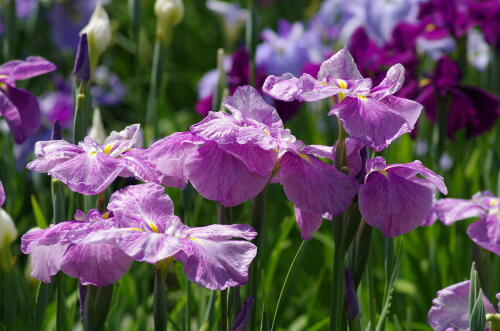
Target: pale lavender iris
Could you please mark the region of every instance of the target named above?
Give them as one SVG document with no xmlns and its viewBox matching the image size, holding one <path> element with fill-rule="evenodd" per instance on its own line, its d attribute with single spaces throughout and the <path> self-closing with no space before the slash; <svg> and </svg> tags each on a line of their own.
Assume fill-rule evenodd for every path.
<svg viewBox="0 0 500 331">
<path fill-rule="evenodd" d="M 468 310 L 470 281 L 464 281 L 449 286 L 437 292 L 438 296 L 432 301 L 433 305 L 428 314 L 428 322 L 434 331 L 456 331 L 469 330 L 469 315 Z M 496 313 L 494 308 L 487 298 L 483 296 L 483 302 L 486 313 Z"/>
<path fill-rule="evenodd" d="M 467 233 L 472 240 L 478 245 L 500 256 L 500 198 L 494 196 L 488 191 L 476 193 L 471 200 L 457 199 L 442 199 L 437 201 L 432 208 L 432 212 L 428 218 L 427 225 L 433 224 L 437 218 L 446 225 L 450 225 L 460 220 L 471 218 L 478 218 L 478 220 L 468 226 Z"/>
<path fill-rule="evenodd" d="M 237 205 L 256 196 L 269 181 L 277 160 L 280 137 L 285 130 L 276 110 L 265 102 L 255 89 L 247 86 L 238 88 L 232 96 L 225 99 L 223 105 L 231 112 L 210 112 L 204 120 L 190 127 L 190 132 L 174 134 L 155 143 L 148 149 L 151 160 L 156 164 L 157 169 L 165 175 L 165 184 L 181 188 L 189 181 L 200 194 L 208 199 L 217 201 L 226 206 Z"/>
<path fill-rule="evenodd" d="M 86 236 L 94 231 L 107 230 L 118 226 L 114 218 L 107 213 L 102 214 L 95 210 L 91 210 L 87 215 L 79 210 L 75 215 L 75 220 L 54 224 L 45 229 L 36 228 L 26 233 L 21 240 L 21 249 L 24 254 L 32 254 L 32 276 L 46 283 L 51 283 L 51 277 L 61 270 L 66 274 L 79 280 L 84 285 L 105 286 L 115 282 L 125 274 L 133 260 L 115 246 L 105 244 L 73 243 L 78 239 Z"/>
<path fill-rule="evenodd" d="M 224 225 L 216 224 L 203 227 L 187 227 L 173 212 L 173 204 L 161 185 L 150 183 L 131 186 L 114 193 L 111 197 L 108 207 L 123 226 L 119 229 L 113 229 L 94 232 L 78 241 L 88 243 L 110 244 L 118 248 L 135 260 L 154 264 L 165 259 L 172 257 L 183 264 L 185 273 L 188 279 L 206 288 L 222 290 L 229 287 L 244 285 L 248 279 L 248 269 L 257 252 L 257 246 L 247 241 L 255 238 L 257 234 L 251 226 L 242 224 L 236 225 Z M 232 240 L 232 238 L 241 238 L 246 240 Z"/>
<path fill-rule="evenodd" d="M 92 88 L 92 94 L 96 101 L 98 105 L 111 106 L 115 106 L 119 104 L 122 100 L 126 93 L 126 88 L 118 76 L 114 73 L 104 66 L 98 66 L 95 70 L 93 77 L 93 81 L 95 85 Z"/>
<path fill-rule="evenodd" d="M 40 125 L 40 111 L 38 101 L 31 93 L 26 90 L 16 87 L 16 80 L 23 80 L 38 76 L 55 70 L 56 66 L 52 63 L 40 57 L 29 57 L 25 60 L 14 60 L 4 63 L 0 68 L 0 116 L 5 119 L 12 133 L 15 143 L 20 144 L 39 129 Z"/>
<path fill-rule="evenodd" d="M 89 137 L 85 137 L 84 141 L 75 146 L 63 140 L 40 141 L 35 144 L 35 153 L 36 159 L 28 164 L 27 168 L 33 171 L 47 173 L 64 183 L 73 191 L 87 195 L 93 195 L 103 192 L 118 176 L 127 177 L 135 177 L 140 180 L 157 182 L 161 181 L 161 176 L 147 159 L 143 149 L 135 147 L 140 134 L 139 125 L 135 124 L 127 127 L 121 132 L 112 132 L 101 146 Z"/>
<path fill-rule="evenodd" d="M 288 73 L 278 77 L 269 75 L 264 84 L 263 89 L 265 93 L 277 99 L 285 101 L 297 100 L 302 101 L 316 101 L 335 96 L 338 101 L 330 111 L 328 115 L 336 115 L 341 120 L 344 127 L 351 137 L 358 139 L 377 151 L 381 151 L 397 138 L 413 129 L 422 109 L 421 105 L 414 101 L 392 95 L 401 89 L 404 81 L 404 67 L 399 63 L 390 68 L 384 80 L 377 87 L 372 87 L 372 79 L 363 79 L 351 55 L 347 49 L 343 49 L 321 64 L 317 79 L 307 74 L 297 78 Z"/>
<path fill-rule="evenodd" d="M 386 165 L 386 161 L 380 156 L 368 161 L 366 178 L 364 184 L 360 185 L 359 194 L 359 206 L 361 214 L 368 224 L 379 229 L 386 237 L 392 237 L 404 234 L 423 224 L 432 208 L 434 195 L 436 188 L 444 194 L 448 193 L 442 177 L 423 166 L 420 161 L 403 164 L 396 164 Z"/>
</svg>

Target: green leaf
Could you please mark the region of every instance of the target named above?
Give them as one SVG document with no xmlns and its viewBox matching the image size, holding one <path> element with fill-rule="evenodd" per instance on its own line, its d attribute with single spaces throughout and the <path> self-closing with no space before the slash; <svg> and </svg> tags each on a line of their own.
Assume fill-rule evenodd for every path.
<svg viewBox="0 0 500 331">
<path fill-rule="evenodd" d="M 45 217 L 37 201 L 36 197 L 32 194 L 30 198 L 31 198 L 31 203 L 37 226 L 42 229 L 47 227 L 47 222 Z"/>
<path fill-rule="evenodd" d="M 482 299 L 482 292 L 480 289 L 473 308 L 472 313 L 470 316 L 469 327 L 470 325 L 470 331 L 484 331 L 486 323 L 486 319 L 484 305 Z"/>
</svg>

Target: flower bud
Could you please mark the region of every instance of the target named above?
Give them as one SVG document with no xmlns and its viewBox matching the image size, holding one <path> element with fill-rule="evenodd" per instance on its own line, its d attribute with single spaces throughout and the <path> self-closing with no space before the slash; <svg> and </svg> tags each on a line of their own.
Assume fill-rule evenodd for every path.
<svg viewBox="0 0 500 331">
<path fill-rule="evenodd" d="M 4 248 L 14 241 L 17 236 L 17 231 L 13 221 L 9 214 L 2 208 L 0 208 L 0 251 L 4 250 Z"/>
<path fill-rule="evenodd" d="M 101 115 L 99 108 L 95 108 L 92 121 L 92 125 L 89 131 L 88 136 L 92 138 L 95 141 L 100 144 L 104 143 L 105 140 L 107 136 L 107 134 L 104 128 Z"/>
<path fill-rule="evenodd" d="M 80 35 L 87 34 L 91 62 L 94 68 L 99 57 L 106 49 L 110 45 L 112 36 L 110 26 L 110 21 L 108 15 L 100 2 L 97 2 L 96 6 L 88 24 L 81 30 Z"/>
<path fill-rule="evenodd" d="M 163 42 L 168 42 L 170 38 L 172 28 L 182 20 L 184 13 L 184 6 L 182 0 L 156 0 L 154 8 L 155 14 L 157 17 L 157 35 Z"/>
</svg>

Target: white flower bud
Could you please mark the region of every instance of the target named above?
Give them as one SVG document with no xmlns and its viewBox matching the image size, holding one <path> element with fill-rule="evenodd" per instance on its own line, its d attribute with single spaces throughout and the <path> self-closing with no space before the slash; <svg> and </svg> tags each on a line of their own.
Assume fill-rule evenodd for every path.
<svg viewBox="0 0 500 331">
<path fill-rule="evenodd" d="M 80 35 L 86 33 L 87 35 L 90 50 L 89 50 L 91 58 L 96 56 L 100 56 L 110 45 L 112 36 L 110 26 L 110 21 L 107 13 L 101 3 L 102 2 L 97 2 L 93 13 L 87 25 L 81 30 Z"/>
<path fill-rule="evenodd" d="M 0 208 L 0 251 L 4 250 L 4 248 L 14 241 L 17 236 L 17 231 L 13 221 L 9 214 L 2 208 Z"/>
<path fill-rule="evenodd" d="M 89 131 L 88 136 L 92 138 L 95 141 L 100 144 L 103 144 L 106 138 L 107 138 L 107 134 L 104 128 L 101 115 L 99 108 L 95 108 L 92 121 L 92 125 Z"/>
<path fill-rule="evenodd" d="M 157 36 L 162 40 L 167 43 L 169 42 L 172 29 L 173 26 L 177 24 L 182 20 L 184 13 L 184 6 L 182 0 L 156 0 L 154 8 L 155 14 L 157 17 Z"/>
</svg>

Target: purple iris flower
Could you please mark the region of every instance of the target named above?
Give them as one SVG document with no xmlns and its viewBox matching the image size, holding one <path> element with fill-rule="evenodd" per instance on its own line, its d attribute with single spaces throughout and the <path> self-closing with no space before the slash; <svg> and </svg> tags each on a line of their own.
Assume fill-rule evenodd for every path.
<svg viewBox="0 0 500 331">
<path fill-rule="evenodd" d="M 110 71 L 107 67 L 103 66 L 98 66 L 93 75 L 93 81 L 95 84 L 92 89 L 92 94 L 98 104 L 108 106 L 115 106 L 119 104 L 122 100 L 126 93 L 126 88 L 118 76 L 114 73 Z"/>
<path fill-rule="evenodd" d="M 5 193 L 3 185 L 1 181 L 0 182 L 0 206 L 2 206 L 4 204 L 5 200 Z"/>
<path fill-rule="evenodd" d="M 316 79 L 305 73 L 299 79 L 288 73 L 279 77 L 273 76 L 267 77 L 263 87 L 265 93 L 277 99 L 287 101 L 295 100 L 304 101 L 315 101 L 335 96 L 340 102 L 333 106 L 328 115 L 335 114 L 342 122 L 345 129 L 351 137 L 358 139 L 377 151 L 384 149 L 394 140 L 403 134 L 412 131 L 423 107 L 414 101 L 393 96 L 401 88 L 404 81 L 404 68 L 400 63 L 391 67 L 383 81 L 377 87 L 372 87 L 371 79 L 364 79 L 358 70 L 354 60 L 348 50 L 344 48 L 322 64 Z"/>
<path fill-rule="evenodd" d="M 337 215 L 347 208 L 357 192 L 358 186 L 354 177 L 348 176 L 337 170 L 331 162 L 334 158 L 331 147 L 314 145 L 306 146 L 302 141 L 296 140 L 284 126 L 276 110 L 265 102 L 254 88 L 248 86 L 238 88 L 232 97 L 228 97 L 222 104 L 231 112 L 210 112 L 206 118 L 190 128 L 190 132 L 176 133 L 157 142 L 148 149 L 149 157 L 163 175 L 164 184 L 181 188 L 189 181 L 200 194 L 208 199 L 217 201 L 226 206 L 234 206 L 254 197 L 272 180 L 281 184 L 288 198 L 295 204 L 297 218 L 303 237 L 308 240 L 321 223 L 321 214 Z M 330 162 L 324 162 L 320 158 L 329 158 Z"/>
<path fill-rule="evenodd" d="M 108 230 L 118 226 L 115 218 L 111 216 L 109 212 L 102 214 L 95 210 L 91 210 L 87 215 L 79 210 L 75 215 L 75 220 L 54 224 L 45 229 L 36 228 L 24 234 L 21 240 L 21 249 L 24 254 L 32 254 L 32 276 L 46 283 L 51 283 L 51 277 L 61 270 L 66 274 L 79 280 L 84 285 L 105 286 L 115 282 L 125 274 L 133 260 L 115 246 L 106 244 L 73 243 L 78 239 L 86 236 L 90 233 L 101 230 Z"/>
<path fill-rule="evenodd" d="M 437 292 L 438 296 L 432 301 L 433 305 L 428 314 L 428 322 L 434 331 L 454 331 L 469 330 L 469 318 L 468 310 L 470 281 L 464 281 L 449 286 Z M 496 314 L 495 309 L 486 297 L 484 295 L 482 298 L 486 313 Z M 498 293 L 496 297 L 500 299 L 500 293 Z"/>
<path fill-rule="evenodd" d="M 306 31 L 303 25 L 298 22 L 291 24 L 285 20 L 281 19 L 278 23 L 278 31 L 276 32 L 266 28 L 262 33 L 261 38 L 265 41 L 257 46 L 255 61 L 257 67 L 261 68 L 268 74 L 278 75 L 286 72 L 290 72 L 295 75 L 299 75 L 303 67 L 308 62 L 321 62 L 326 53 L 327 49 L 323 46 L 319 35 L 313 31 Z"/>
<path fill-rule="evenodd" d="M 188 279 L 206 288 L 222 290 L 229 287 L 245 285 L 248 278 L 248 269 L 257 252 L 257 246 L 247 241 L 255 238 L 257 234 L 251 226 L 242 224 L 236 225 L 224 225 L 216 224 L 208 226 L 191 228 L 183 224 L 179 218 L 173 214 L 173 204 L 161 185 L 150 183 L 130 186 L 116 192 L 111 197 L 108 206 L 123 227 L 93 232 L 77 241 L 83 243 L 108 244 L 118 248 L 136 261 L 154 264 L 162 260 L 172 257 L 183 264 L 185 273 Z M 230 240 L 235 237 L 246 240 Z"/>
<path fill-rule="evenodd" d="M 500 256 L 500 198 L 494 196 L 488 191 L 476 193 L 471 200 L 457 199 L 443 199 L 439 200 L 435 203 L 425 225 L 431 225 L 438 219 L 442 221 L 445 225 L 450 225 L 460 220 L 469 218 L 478 217 L 477 221 L 469 225 L 467 232 L 470 238 L 478 245 Z"/>
<path fill-rule="evenodd" d="M 57 120 L 61 126 L 67 129 L 71 127 L 73 120 L 73 99 L 71 85 L 62 79 L 58 79 L 55 84 L 57 90 L 53 92 L 49 92 L 43 95 L 40 99 L 40 108 L 42 113 L 48 120 L 48 125 L 52 125 Z"/>
<path fill-rule="evenodd" d="M 480 134 L 491 128 L 495 123 L 500 113 L 500 100 L 496 95 L 474 86 L 460 84 L 461 76 L 459 65 L 447 57 L 442 57 L 438 62 L 435 68 L 433 76 L 429 79 L 425 79 L 422 90 L 416 100 L 424 105 L 427 116 L 433 121 L 437 121 L 438 115 L 438 108 L 436 102 L 437 97 L 444 99 L 449 96 L 450 102 L 447 112 L 447 134 L 450 139 L 453 139 L 455 134 L 458 130 L 465 129 L 467 137 L 472 137 Z"/>
<path fill-rule="evenodd" d="M 386 161 L 381 157 L 377 157 L 367 162 L 367 173 L 365 181 L 359 188 L 359 206 L 361 214 L 368 224 L 379 229 L 386 237 L 392 237 L 404 234 L 423 224 L 431 210 L 436 188 L 444 194 L 448 193 L 442 177 L 422 165 L 420 161 L 403 164 L 396 164 L 386 165 Z"/>
<path fill-rule="evenodd" d="M 154 169 L 154 165 L 147 160 L 144 150 L 135 147 L 140 134 L 139 125 L 135 124 L 127 127 L 121 132 L 112 132 L 102 146 L 89 137 L 85 137 L 84 141 L 75 146 L 63 140 L 40 141 L 35 144 L 35 153 L 36 159 L 27 165 L 27 169 L 38 172 L 47 173 L 64 183 L 73 191 L 87 195 L 93 195 L 103 192 L 118 176 L 127 177 L 135 177 L 141 180 L 159 182 L 161 175 Z"/>
<path fill-rule="evenodd" d="M 15 60 L 4 63 L 0 68 L 0 116 L 5 119 L 12 133 L 15 143 L 20 144 L 37 131 L 40 125 L 40 113 L 38 101 L 31 93 L 26 90 L 16 87 L 16 80 L 23 80 L 41 75 L 55 70 L 56 66 L 52 63 L 40 57 L 28 57 L 25 61 L 21 60 Z"/>
<path fill-rule="evenodd" d="M 469 8 L 468 8 L 470 15 L 474 18 L 474 22 L 479 26 L 484 34 L 486 41 L 491 45 L 496 48 L 498 53 L 500 50 L 500 3 L 496 0 L 487 0 L 485 1 L 469 1 L 468 4 Z"/>
<path fill-rule="evenodd" d="M 18 18 L 25 19 L 29 17 L 33 11 L 37 6 L 38 0 L 16 0 L 16 13 Z"/>
</svg>

